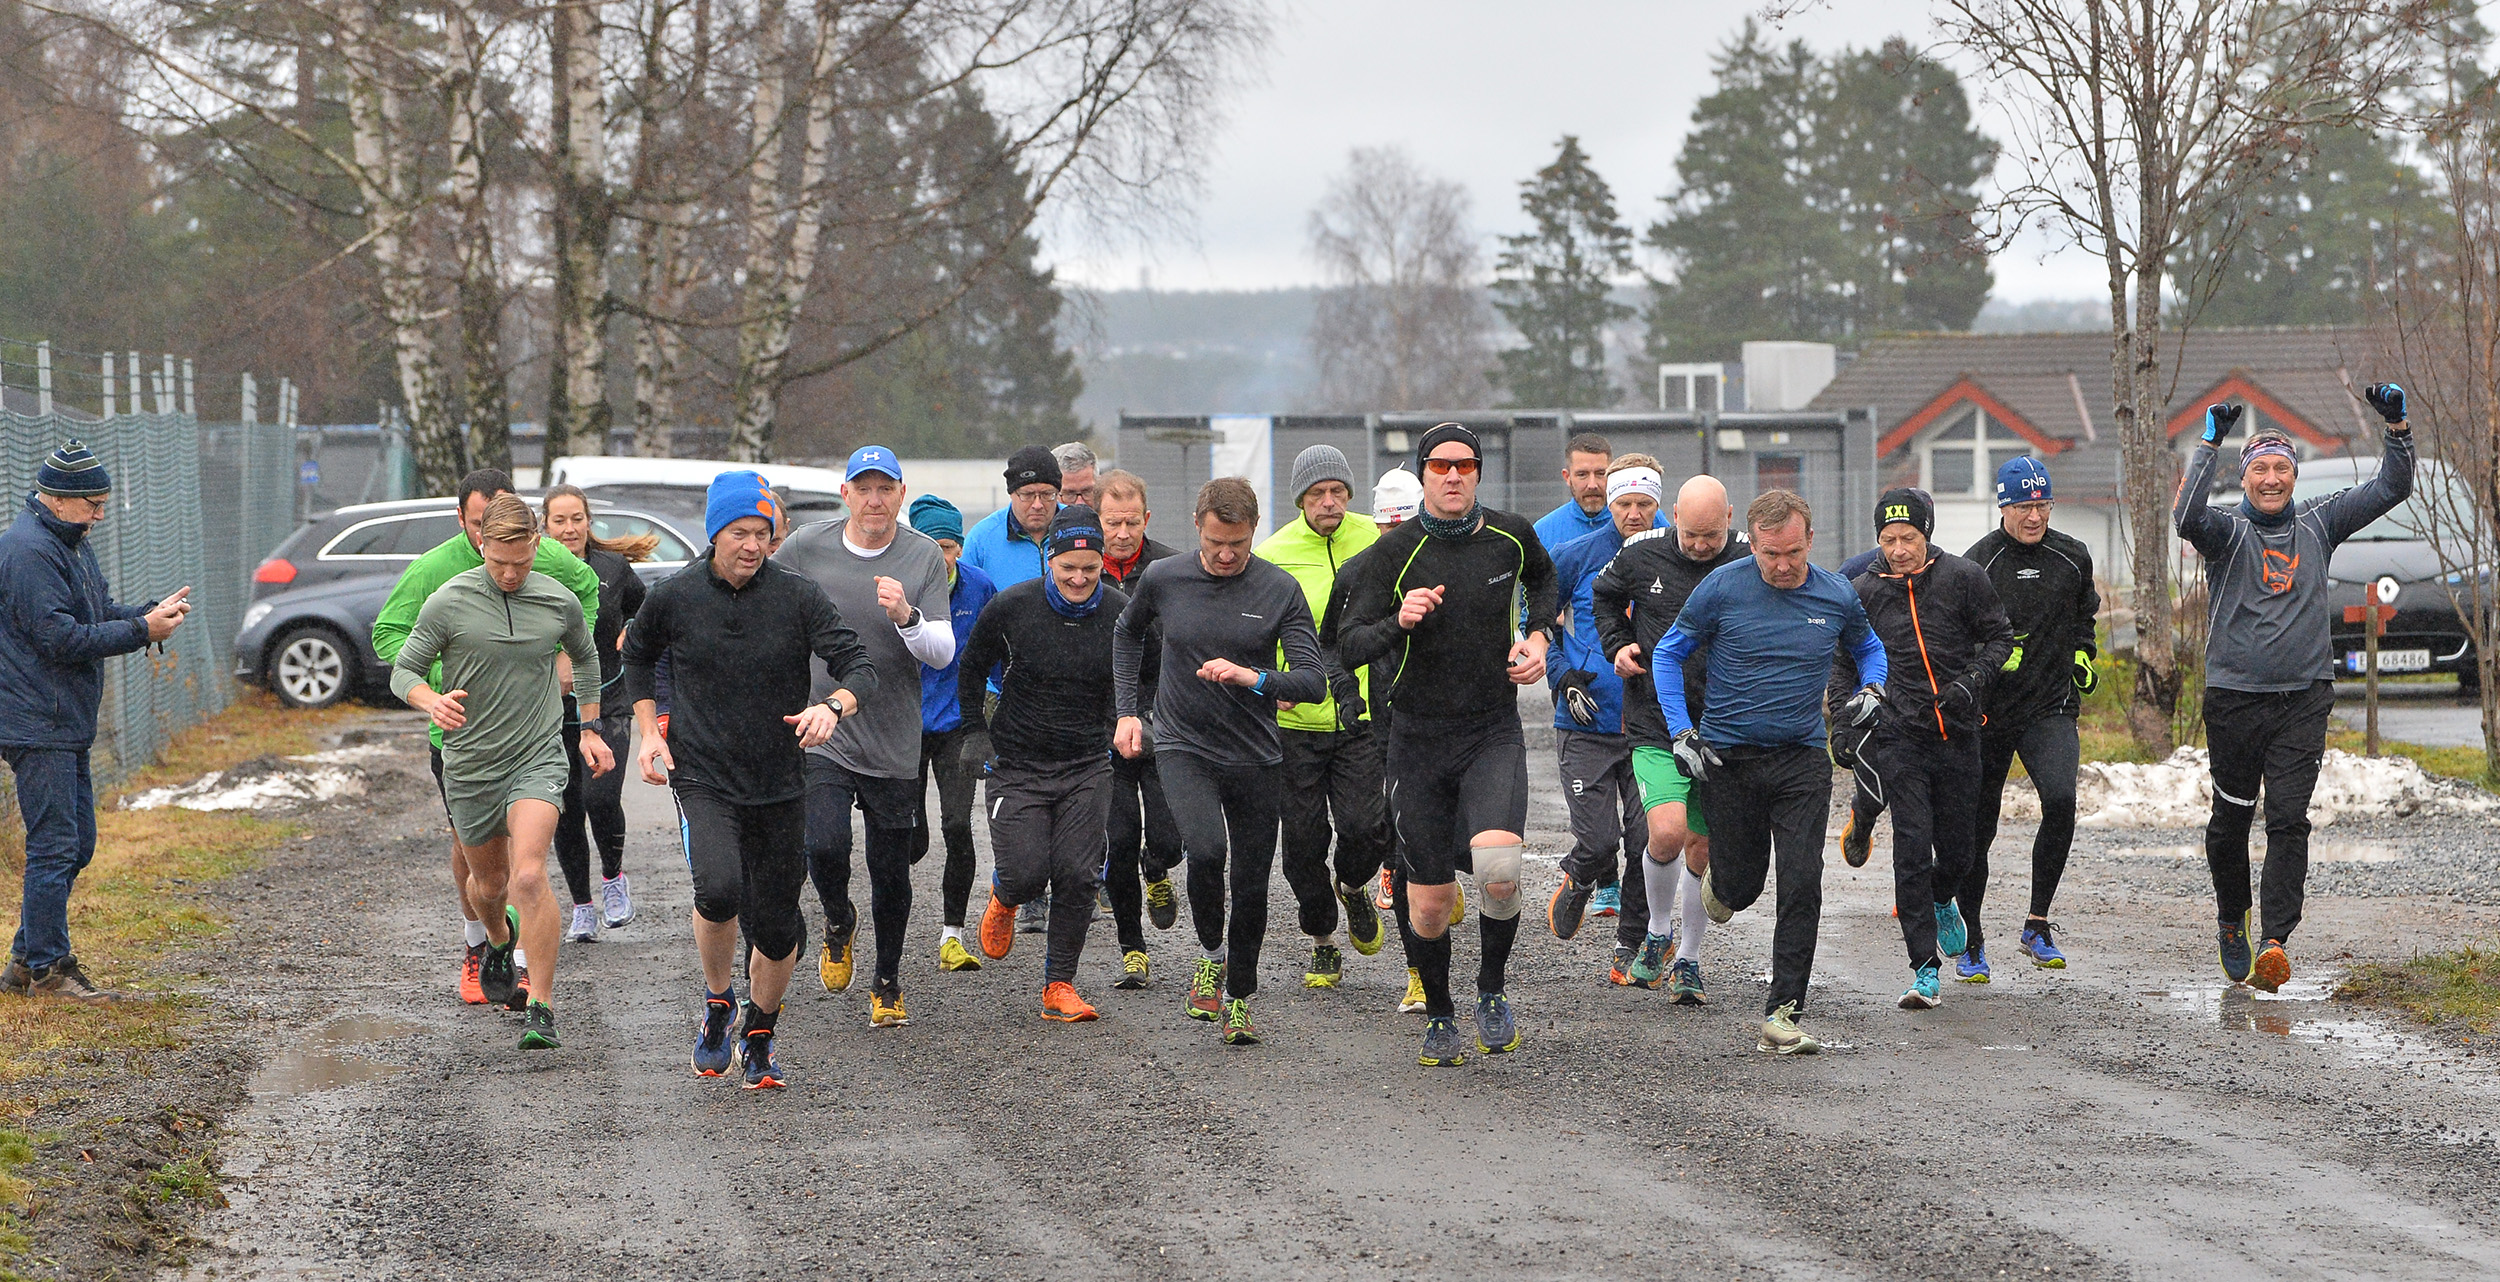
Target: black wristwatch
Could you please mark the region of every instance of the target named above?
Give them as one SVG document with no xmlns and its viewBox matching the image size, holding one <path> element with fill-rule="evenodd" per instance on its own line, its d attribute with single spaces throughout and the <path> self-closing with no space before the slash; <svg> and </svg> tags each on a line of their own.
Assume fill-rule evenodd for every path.
<svg viewBox="0 0 2500 1282">
<path fill-rule="evenodd" d="M 914 606 L 906 620 L 898 627 L 902 630 L 907 630 L 921 626 L 925 621 L 925 614 L 919 607 Z"/>
</svg>

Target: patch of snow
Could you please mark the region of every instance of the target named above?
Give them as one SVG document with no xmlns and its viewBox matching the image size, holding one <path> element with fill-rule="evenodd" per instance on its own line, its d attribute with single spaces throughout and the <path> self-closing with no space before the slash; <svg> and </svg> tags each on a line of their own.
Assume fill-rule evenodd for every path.
<svg viewBox="0 0 2500 1282">
<path fill-rule="evenodd" d="M 125 801 L 125 809 L 140 810 L 174 807 L 198 811 L 229 811 L 292 807 L 365 794 L 369 781 L 365 771 L 343 759 L 347 754 L 372 755 L 363 747 L 282 759 L 270 756 L 255 758 L 226 771 L 212 772 L 190 783 L 149 790 Z"/>
<path fill-rule="evenodd" d="M 2332 749 L 2327 750 L 2308 813 L 2313 826 L 2324 827 L 2344 819 L 2404 818 L 2419 814 L 2476 815 L 2500 811 L 2500 798 L 2462 782 L 2427 774 L 2414 760 L 2401 757 L 2367 758 Z M 2207 750 L 2184 746 L 2160 763 L 2084 763 L 2078 773 L 2077 824 L 2089 828 L 2201 828 L 2210 817 L 2213 796 Z M 2002 814 L 2006 821 L 2037 822 L 2040 811 L 2036 793 L 2024 780 L 2008 788 Z"/>
</svg>

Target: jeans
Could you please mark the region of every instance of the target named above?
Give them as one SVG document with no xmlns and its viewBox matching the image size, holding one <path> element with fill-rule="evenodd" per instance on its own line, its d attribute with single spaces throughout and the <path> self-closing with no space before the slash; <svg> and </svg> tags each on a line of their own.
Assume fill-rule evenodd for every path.
<svg viewBox="0 0 2500 1282">
<path fill-rule="evenodd" d="M 1711 769 L 1701 786 L 1706 817 L 1711 829 L 1710 889 L 1723 904 L 1739 912 L 1758 900 L 1775 857 L 1778 867 L 1776 919 L 1772 939 L 1772 978 L 1764 1009 L 1767 1014 L 1790 1002 L 1803 1014 L 1817 942 L 1822 896 L 1823 846 L 1831 792 L 1831 765 L 1818 747 L 1792 745 L 1772 748 L 1738 746 L 1719 750 L 1724 764 Z"/>
<path fill-rule="evenodd" d="M 1389 842 L 1389 819 L 1383 779 L 1383 745 L 1368 728 L 1326 732 L 1280 729 L 1282 751 L 1281 860 L 1284 875 L 1297 901 L 1300 932 L 1313 938 L 1334 933 L 1340 920 L 1339 887 L 1365 887 L 1386 858 Z M 1336 862 L 1333 875 L 1329 865 L 1333 813 Z"/>
<path fill-rule="evenodd" d="M 1188 870 L 1190 909 L 1200 944 L 1210 955 L 1221 951 L 1226 958 L 1226 996 L 1251 997 L 1257 989 L 1257 965 L 1267 926 L 1268 903 L 1279 822 L 1279 766 L 1219 764 L 1185 751 L 1166 749 L 1158 753 L 1158 767 L 1183 838 Z"/>
<path fill-rule="evenodd" d="M 2320 771 L 2334 695 L 2332 681 L 2320 680 L 2304 691 L 2246 692 L 2209 687 L 2204 708 L 2212 771 L 2213 807 L 2205 839 L 2220 921 L 2235 922 L 2252 906 L 2248 841 L 2262 783 L 2268 846 L 2262 880 L 2261 939 L 2286 941 L 2302 917 L 2311 825 L 2305 813 Z"/>
<path fill-rule="evenodd" d="M 1888 731 L 1878 734 L 1873 751 L 1893 820 L 1893 867 L 1899 923 L 1911 967 L 1939 961 L 1935 908 L 1956 898 L 1971 862 L 1980 774 L 1980 747 L 1975 738 L 1932 739 L 1918 733 L 1900 734 Z M 1961 905 L 1970 930 L 1968 948 L 1980 946 L 1975 902 Z"/>
<path fill-rule="evenodd" d="M 88 750 L 10 748 L 0 753 L 14 773 L 16 798 L 26 833 L 21 923 L 11 946 L 11 955 L 37 974 L 72 956 L 66 914 L 75 879 L 93 859 L 98 834 Z"/>
<path fill-rule="evenodd" d="M 1999 824 L 2003 788 L 2018 753 L 2039 797 L 2042 815 L 2032 848 L 2029 915 L 2046 921 L 2068 860 L 2075 827 L 2079 745 L 2077 723 L 2074 717 L 2052 716 L 2000 730 L 1993 725 L 1983 732 L 1977 820 L 1972 861 L 1959 896 L 1974 945 L 1979 941 L 1978 912 L 1989 870 L 1988 854 Z"/>
</svg>

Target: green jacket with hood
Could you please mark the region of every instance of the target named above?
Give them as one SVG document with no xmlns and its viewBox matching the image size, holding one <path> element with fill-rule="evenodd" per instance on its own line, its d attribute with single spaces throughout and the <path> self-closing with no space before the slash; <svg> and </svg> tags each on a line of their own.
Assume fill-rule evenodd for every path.
<svg viewBox="0 0 2500 1282">
<path fill-rule="evenodd" d="M 1374 519 L 1366 515 L 1348 512 L 1332 536 L 1322 537 L 1299 515 L 1256 547 L 1255 554 L 1289 572 L 1303 589 L 1314 620 L 1324 618 L 1334 591 L 1336 573 L 1347 562 L 1379 539 L 1379 531 Z M 1306 731 L 1335 731 L 1341 727 L 1334 697 L 1315 703 L 1298 704 L 1278 712 L 1278 725 L 1284 729 Z M 1369 721 L 1368 667 L 1353 675 L 1366 707 L 1359 720 Z"/>
</svg>

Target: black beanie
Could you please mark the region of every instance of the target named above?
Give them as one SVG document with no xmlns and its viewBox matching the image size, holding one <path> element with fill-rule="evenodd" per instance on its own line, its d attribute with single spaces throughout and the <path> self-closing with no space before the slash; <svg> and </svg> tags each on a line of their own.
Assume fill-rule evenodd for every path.
<svg viewBox="0 0 2500 1282">
<path fill-rule="evenodd" d="M 1005 486 L 1010 494 L 1028 485 L 1047 484 L 1056 488 L 1063 482 L 1061 470 L 1050 448 L 1038 445 L 1028 445 L 1017 449 L 1008 461 L 1004 471 Z"/>
<path fill-rule="evenodd" d="M 1046 556 L 1050 559 L 1067 552 L 1079 550 L 1103 551 L 1103 537 L 1100 519 L 1093 508 L 1083 505 L 1071 505 L 1057 509 L 1046 537 Z"/>
<path fill-rule="evenodd" d="M 1424 470 L 1422 463 L 1440 444 L 1456 441 L 1467 446 L 1471 455 L 1481 461 L 1482 451 L 1478 438 L 1469 428 L 1454 422 L 1445 422 L 1430 429 L 1421 437 L 1416 450 L 1416 473 L 1420 476 Z"/>
<path fill-rule="evenodd" d="M 1934 506 L 1932 498 L 1923 490 L 1912 487 L 1901 487 L 1887 491 L 1878 501 L 1875 525 L 1878 535 L 1887 524 L 1905 522 L 1915 527 L 1923 537 L 1932 538 L 1934 525 Z"/>
</svg>

